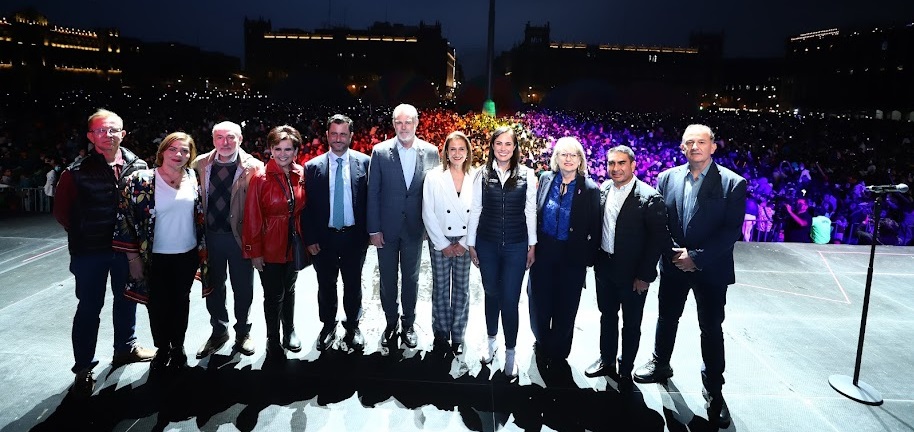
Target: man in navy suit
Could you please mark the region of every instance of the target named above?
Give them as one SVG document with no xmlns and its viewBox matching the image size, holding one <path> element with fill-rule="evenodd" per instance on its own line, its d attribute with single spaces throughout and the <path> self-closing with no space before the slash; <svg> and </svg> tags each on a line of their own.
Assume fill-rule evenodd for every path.
<svg viewBox="0 0 914 432">
<path fill-rule="evenodd" d="M 662 251 L 671 251 L 670 237 L 667 228 L 667 215 L 662 196 L 653 188 L 636 178 L 634 173 L 637 166 L 633 150 L 627 146 L 621 145 L 607 150 L 607 171 L 612 179 L 601 186 L 600 203 L 602 218 L 602 239 L 595 263 L 595 281 L 598 306 L 601 312 L 600 357 L 584 374 L 590 377 L 609 375 L 618 382 L 620 391 L 632 390 L 632 372 L 640 341 L 643 310 L 649 286 L 657 277 L 657 263 Z M 619 311 L 621 307 L 622 313 L 622 352 L 616 365 L 619 342 Z"/>
<path fill-rule="evenodd" d="M 343 281 L 343 305 L 346 317 L 344 341 L 349 348 L 360 350 L 364 347 L 364 339 L 359 328 L 359 320 L 362 313 L 361 302 L 362 292 L 361 277 L 368 246 L 368 233 L 366 228 L 368 167 L 370 160 L 368 156 L 349 148 L 352 137 L 352 120 L 344 115 L 336 114 L 327 120 L 327 139 L 330 151 L 311 160 L 305 166 L 305 181 L 307 197 L 307 204 L 302 214 L 303 238 L 313 259 L 313 264 L 318 280 L 318 295 L 319 317 L 323 324 L 316 347 L 323 352 L 335 342 L 338 307 L 337 280 L 341 273 Z"/>
<path fill-rule="evenodd" d="M 661 382 L 673 376 L 673 371 L 669 364 L 673 349 L 678 325 L 689 290 L 694 293 L 701 336 L 701 351 L 703 360 L 702 377 L 709 421 L 722 429 L 730 425 L 730 414 L 722 395 L 723 376 L 725 361 L 722 327 L 727 287 L 735 282 L 733 251 L 735 242 L 740 239 L 746 200 L 746 181 L 734 172 L 715 163 L 711 157 L 717 148 L 713 133 L 709 127 L 695 124 L 687 126 L 680 147 L 689 163 L 665 171 L 658 176 L 657 189 L 663 196 L 668 216 L 668 226 L 673 242 L 672 253 L 661 258 L 658 315 L 653 358 L 634 373 L 636 382 Z"/>
<path fill-rule="evenodd" d="M 381 341 L 382 347 L 388 347 L 390 342 L 396 338 L 400 316 L 399 309 L 402 302 L 402 339 L 408 348 L 416 348 L 417 338 L 414 328 L 420 258 L 425 234 L 422 218 L 422 199 L 425 174 L 439 163 L 438 147 L 416 137 L 418 122 L 418 113 L 415 107 L 403 103 L 393 110 L 393 125 L 397 136 L 374 146 L 369 169 L 367 225 L 371 243 L 377 248 L 380 279 L 380 296 L 387 323 Z M 398 267 L 401 275 L 400 290 L 400 303 L 398 303 Z"/>
</svg>

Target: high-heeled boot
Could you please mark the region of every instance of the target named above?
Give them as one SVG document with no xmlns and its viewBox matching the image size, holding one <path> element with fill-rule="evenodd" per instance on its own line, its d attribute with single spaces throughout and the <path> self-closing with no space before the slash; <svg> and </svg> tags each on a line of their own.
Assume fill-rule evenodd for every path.
<svg viewBox="0 0 914 432">
<path fill-rule="evenodd" d="M 301 351 L 302 347 L 301 343 L 295 332 L 294 318 L 295 296 L 294 287 L 286 293 L 282 306 L 282 315 L 283 347 L 292 352 L 297 352 Z"/>
<path fill-rule="evenodd" d="M 267 343 L 267 357 L 271 358 L 278 355 L 284 358 L 280 340 L 280 328 L 281 316 L 280 305 L 269 301 L 265 299 L 264 304 L 264 312 L 266 325 Z"/>
</svg>

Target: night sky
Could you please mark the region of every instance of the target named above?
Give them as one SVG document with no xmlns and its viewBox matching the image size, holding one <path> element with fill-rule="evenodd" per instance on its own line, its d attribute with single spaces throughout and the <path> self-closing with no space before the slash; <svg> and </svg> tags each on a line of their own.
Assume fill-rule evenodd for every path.
<svg viewBox="0 0 914 432">
<path fill-rule="evenodd" d="M 551 37 L 553 41 L 675 46 L 687 46 L 690 31 L 725 31 L 725 57 L 770 57 L 783 55 L 784 39 L 789 35 L 847 25 L 871 25 L 894 21 L 914 23 L 914 0 L 888 0 L 879 2 L 860 0 L 769 0 L 765 1 L 711 0 L 686 2 L 674 0 L 642 0 L 619 2 L 600 0 L 496 0 L 496 54 L 523 40 L 524 23 L 551 24 Z M 7 16 L 22 8 L 33 6 L 53 24 L 87 29 L 106 26 L 119 26 L 122 35 L 148 41 L 175 41 L 243 58 L 243 21 L 245 17 L 271 19 L 274 28 L 298 28 L 306 30 L 343 25 L 353 28 L 365 28 L 376 20 L 415 26 L 421 19 L 429 24 L 440 20 L 445 36 L 457 50 L 458 57 L 468 78 L 482 74 L 485 64 L 488 0 L 439 1 L 341 0 L 336 1 L 250 0 L 159 0 L 155 1 L 45 0 L 3 0 L 0 12 Z"/>
</svg>

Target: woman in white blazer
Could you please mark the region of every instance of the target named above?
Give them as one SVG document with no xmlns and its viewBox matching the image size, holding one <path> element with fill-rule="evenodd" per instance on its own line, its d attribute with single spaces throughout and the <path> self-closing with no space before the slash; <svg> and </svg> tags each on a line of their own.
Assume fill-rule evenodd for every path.
<svg viewBox="0 0 914 432">
<path fill-rule="evenodd" d="M 433 271 L 432 314 L 435 350 L 450 349 L 457 355 L 462 351 L 469 310 L 469 274 L 471 262 L 466 239 L 473 190 L 472 183 L 472 150 L 468 138 L 462 132 L 456 131 L 447 136 L 441 158 L 441 165 L 427 172 L 423 188 L 423 206 L 422 213 L 428 239 L 431 263 Z"/>
</svg>

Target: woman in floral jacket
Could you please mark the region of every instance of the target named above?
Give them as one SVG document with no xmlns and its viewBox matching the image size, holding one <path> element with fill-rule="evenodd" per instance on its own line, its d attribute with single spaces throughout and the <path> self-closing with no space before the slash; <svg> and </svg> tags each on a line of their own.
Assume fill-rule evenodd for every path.
<svg viewBox="0 0 914 432">
<path fill-rule="evenodd" d="M 184 344 L 189 312 L 189 293 L 198 270 L 204 276 L 206 271 L 206 250 L 204 240 L 204 219 L 200 186 L 193 171 L 188 166 L 196 155 L 194 140 L 185 133 L 175 132 L 163 139 L 157 151 L 156 160 L 157 168 L 138 171 L 125 179 L 113 245 L 115 250 L 126 253 L 130 272 L 126 294 L 130 299 L 147 305 L 152 336 L 158 350 L 152 365 L 154 371 L 168 366 L 177 369 L 186 368 L 187 362 Z M 210 292 L 204 282 L 203 296 Z M 198 277 L 201 281 L 206 281 L 206 277 Z"/>
</svg>

